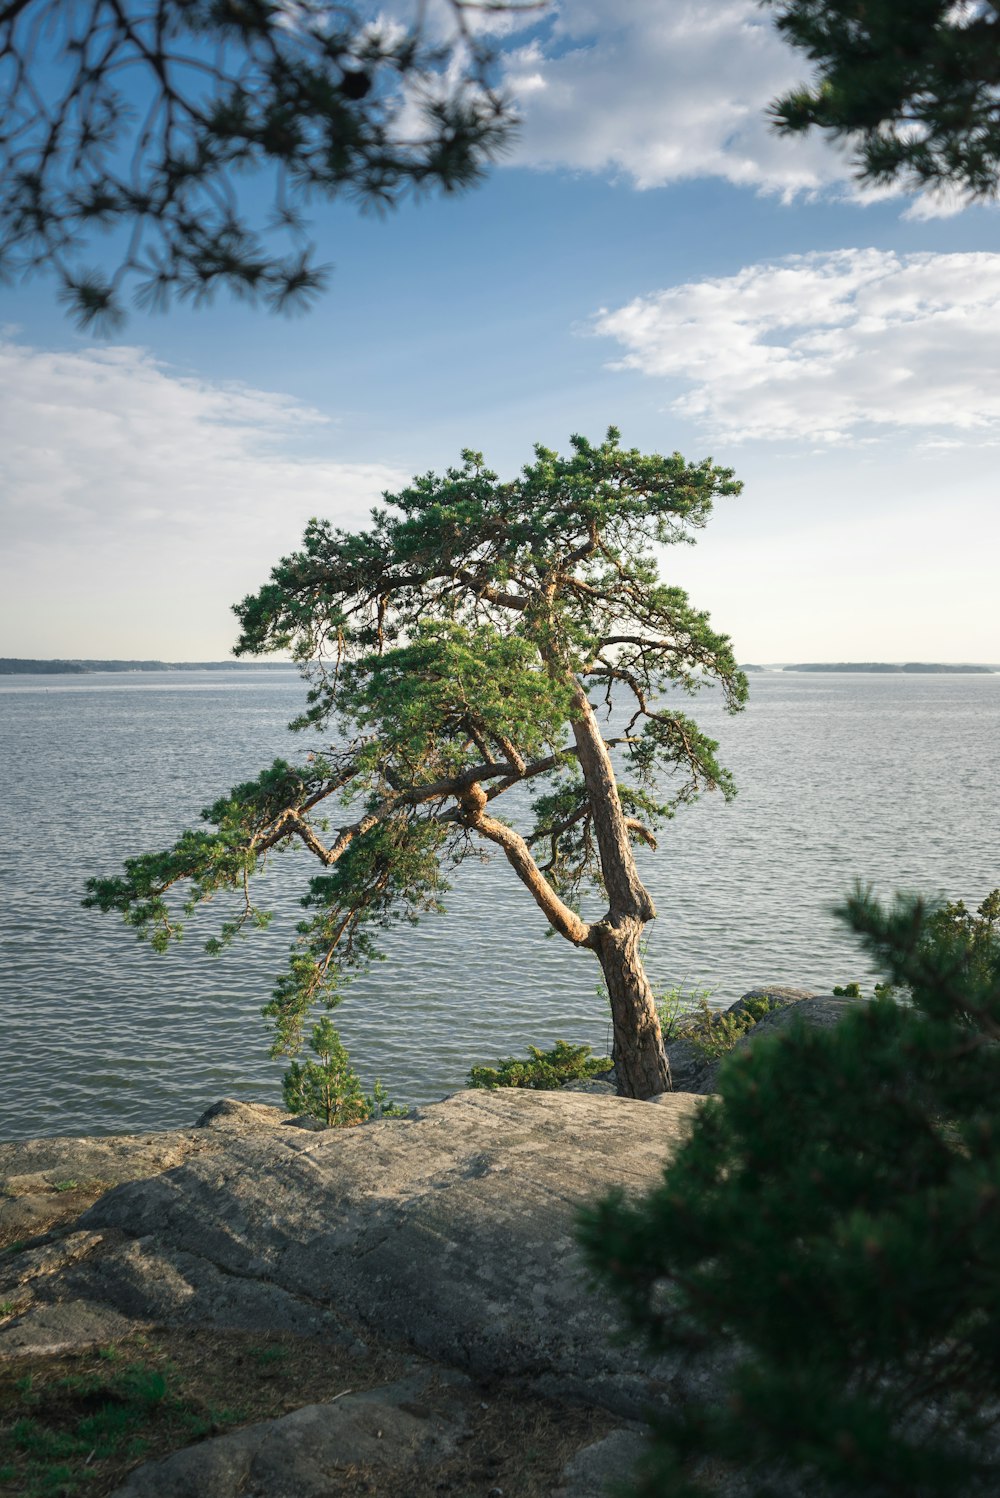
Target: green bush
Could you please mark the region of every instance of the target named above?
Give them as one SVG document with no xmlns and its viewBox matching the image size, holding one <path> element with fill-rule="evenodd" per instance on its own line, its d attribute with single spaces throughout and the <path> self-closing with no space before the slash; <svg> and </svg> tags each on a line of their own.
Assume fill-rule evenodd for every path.
<svg viewBox="0 0 1000 1498">
<path fill-rule="evenodd" d="M 834 986 L 832 991 L 835 996 L 859 999 L 864 997 L 860 983 L 855 981 L 843 986 Z M 875 983 L 874 988 L 874 998 L 892 997 L 894 986 L 890 983 Z"/>
<path fill-rule="evenodd" d="M 748 1493 L 770 1494 L 780 1473 L 794 1474 L 802 1493 L 903 1498 L 999 1491 L 1000 1467 L 983 1436 L 1000 1405 L 1000 942 L 1000 891 L 971 915 L 958 906 L 930 912 L 921 901 L 899 899 L 889 911 L 858 890 L 843 913 L 910 1004 L 883 997 L 848 1013 L 834 1030 L 809 1029 L 801 1022 L 728 1060 L 719 1071 L 719 1099 L 707 1102 L 659 1187 L 641 1202 L 612 1196 L 585 1213 L 581 1230 L 585 1255 L 600 1281 L 617 1294 L 632 1325 L 655 1350 L 699 1347 L 735 1359 L 714 1398 L 702 1395 L 661 1417 L 636 1492 L 685 1498 L 717 1492 L 712 1479 L 696 1472 L 698 1458 L 722 1458 L 751 1479 Z"/>
<path fill-rule="evenodd" d="M 529 1058 L 500 1058 L 496 1067 L 473 1066 L 466 1081 L 469 1087 L 490 1089 L 508 1087 L 541 1090 L 555 1090 L 569 1081 L 589 1078 L 609 1068 L 612 1062 L 607 1058 L 594 1058 L 588 1045 L 573 1046 L 561 1039 L 547 1052 L 529 1045 Z"/>
<path fill-rule="evenodd" d="M 688 1042 L 705 1063 L 717 1061 L 732 1050 L 739 1039 L 777 1005 L 767 996 L 745 1000 L 743 1009 L 735 1013 L 713 1009 L 710 1003 L 710 989 L 697 990 L 689 997 L 695 1000 L 693 1007 L 685 1007 L 685 997 L 680 989 L 670 989 L 657 1004 L 665 1043 L 680 1040 Z"/>
<path fill-rule="evenodd" d="M 686 990 L 683 985 L 678 984 L 665 989 L 656 999 L 656 1006 L 664 1042 L 677 1038 L 682 1024 L 689 1013 L 703 1004 L 710 1007 L 710 1001 L 714 990 L 706 986 Z"/>
<path fill-rule="evenodd" d="M 312 1029 L 309 1044 L 318 1060 L 302 1062 L 293 1061 L 283 1077 L 282 1091 L 286 1109 L 295 1114 L 306 1114 L 331 1127 L 349 1127 L 376 1117 L 405 1116 L 406 1110 L 391 1103 L 381 1083 L 376 1080 L 372 1094 L 363 1094 L 360 1080 L 351 1066 L 347 1052 L 336 1029 L 328 1018 L 323 1018 Z"/>
</svg>

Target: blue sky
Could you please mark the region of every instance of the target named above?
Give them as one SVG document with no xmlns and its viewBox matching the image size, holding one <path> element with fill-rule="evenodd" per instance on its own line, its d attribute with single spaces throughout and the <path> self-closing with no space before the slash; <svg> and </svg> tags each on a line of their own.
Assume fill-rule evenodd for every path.
<svg viewBox="0 0 1000 1498">
<path fill-rule="evenodd" d="M 567 0 L 533 25 L 504 36 L 505 72 L 525 115 L 519 146 L 482 186 L 459 198 L 428 200 L 377 220 L 340 204 L 314 214 L 315 234 L 335 269 L 328 292 L 309 315 L 288 320 L 227 302 L 150 317 L 136 312 L 110 344 L 75 332 L 46 280 L 0 291 L 0 495 L 5 541 L 0 568 L 0 654 L 222 659 L 233 641 L 229 604 L 261 583 L 313 513 L 362 524 L 368 506 L 415 471 L 444 468 L 471 445 L 504 475 L 516 471 L 537 441 L 562 449 L 574 430 L 598 438 L 614 422 L 627 444 L 730 464 L 746 482 L 742 497 L 723 502 L 696 546 L 665 554 L 664 570 L 732 636 L 741 660 L 930 659 L 1000 662 L 995 573 L 1000 527 L 995 472 L 1000 428 L 1000 258 L 995 207 L 858 194 L 842 156 L 822 141 L 786 142 L 769 132 L 762 113 L 773 94 L 805 73 L 752 0 Z"/>
</svg>

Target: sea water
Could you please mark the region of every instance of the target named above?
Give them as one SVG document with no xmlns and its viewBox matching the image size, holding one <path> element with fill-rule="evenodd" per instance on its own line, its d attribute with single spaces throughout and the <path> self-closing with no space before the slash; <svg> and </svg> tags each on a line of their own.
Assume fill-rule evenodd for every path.
<svg viewBox="0 0 1000 1498">
<path fill-rule="evenodd" d="M 3 1048 L 0 1138 L 180 1127 L 224 1094 L 279 1103 L 282 1062 L 270 1061 L 261 1013 L 302 913 L 297 902 L 316 864 L 298 848 L 275 858 L 262 892 L 273 926 L 212 959 L 201 948 L 225 914 L 213 904 L 191 921 L 184 942 L 162 957 L 139 944 L 118 918 L 80 908 L 87 877 L 118 872 L 124 857 L 166 846 L 230 785 L 252 777 L 276 756 L 298 758 L 310 744 L 285 726 L 303 705 L 304 689 L 294 670 L 0 678 L 0 1018 Z M 729 718 L 712 690 L 681 704 L 716 738 L 740 791 L 731 805 L 712 794 L 683 809 L 639 862 L 659 912 L 648 932 L 647 963 L 654 986 L 709 990 L 720 1007 L 759 982 L 778 982 L 829 991 L 833 984 L 878 976 L 832 909 L 859 877 L 885 895 L 904 888 L 977 902 L 1000 882 L 997 787 L 1000 782 L 1000 675 L 906 676 L 754 673 L 748 710 Z M 461 1087 L 470 1065 L 566 1039 L 606 1049 L 608 1024 L 595 958 L 545 934 L 545 921 L 500 854 L 483 864 L 469 859 L 456 873 L 445 913 L 387 933 L 384 959 L 353 983 L 335 1021 L 366 1086 L 378 1076 L 399 1102 L 429 1101 Z"/>
</svg>

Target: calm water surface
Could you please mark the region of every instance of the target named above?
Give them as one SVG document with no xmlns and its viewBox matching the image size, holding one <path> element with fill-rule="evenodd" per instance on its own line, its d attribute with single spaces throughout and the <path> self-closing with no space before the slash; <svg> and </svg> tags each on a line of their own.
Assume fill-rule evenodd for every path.
<svg viewBox="0 0 1000 1498">
<path fill-rule="evenodd" d="M 184 1126 L 223 1094 L 279 1102 L 282 1063 L 270 1062 L 260 1012 L 291 939 L 304 879 L 317 867 L 303 854 L 285 854 L 268 877 L 275 925 L 215 959 L 198 948 L 222 915 L 211 907 L 190 923 L 184 944 L 157 958 L 115 919 L 79 907 L 86 878 L 116 872 L 125 856 L 165 845 L 221 792 L 281 754 L 296 758 L 309 746 L 284 728 L 303 701 L 295 672 L 249 672 L 0 678 L 0 1012 L 6 1054 L 0 1096 L 0 1138 Z M 1000 881 L 996 788 L 1000 781 L 1000 676 L 881 677 L 754 674 L 749 709 L 731 720 L 707 692 L 693 710 L 720 742 L 740 795 L 728 808 L 716 795 L 682 811 L 642 866 L 660 913 L 650 932 L 648 963 L 655 985 L 711 986 L 721 1006 L 761 981 L 826 988 L 873 974 L 830 908 L 860 875 L 886 895 L 898 887 L 944 893 L 976 903 Z M 563 1038 L 604 1047 L 607 1035 L 594 958 L 546 935 L 540 915 L 503 859 L 461 868 L 445 914 L 388 936 L 386 960 L 354 984 L 336 1020 L 366 1086 L 378 1075 L 400 1102 L 428 1101 L 460 1086 L 471 1063 Z"/>
</svg>

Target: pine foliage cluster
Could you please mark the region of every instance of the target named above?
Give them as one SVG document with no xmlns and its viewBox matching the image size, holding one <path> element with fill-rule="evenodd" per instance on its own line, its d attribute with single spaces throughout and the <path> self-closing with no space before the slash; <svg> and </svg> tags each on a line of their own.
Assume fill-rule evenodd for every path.
<svg viewBox="0 0 1000 1498">
<path fill-rule="evenodd" d="M 861 178 L 877 185 L 894 184 L 956 190 L 975 198 L 995 197 L 1000 175 L 1000 13 L 990 0 L 842 0 L 762 0 L 773 8 L 779 33 L 807 56 L 814 70 L 811 82 L 775 100 L 771 114 L 781 133 L 801 133 L 816 127 L 850 143 Z"/>
<path fill-rule="evenodd" d="M 728 1058 L 719 1075 L 720 1098 L 709 1101 L 659 1187 L 642 1202 L 610 1197 L 587 1214 L 582 1229 L 585 1252 L 599 1280 L 619 1297 L 629 1321 L 654 1350 L 695 1350 L 736 1359 L 723 1398 L 703 1398 L 663 1416 L 637 1491 L 686 1498 L 717 1492 L 698 1459 L 723 1459 L 750 1478 L 749 1492 L 894 1496 L 998 1492 L 1000 1465 L 991 1433 L 1000 1406 L 1000 890 L 971 914 L 961 903 L 933 911 L 917 899 L 901 898 L 888 910 L 859 890 L 843 911 L 898 993 L 857 1006 L 833 1031 L 794 1026 Z"/>
<path fill-rule="evenodd" d="M 548 1052 L 534 1046 L 528 1046 L 529 1055 L 525 1058 L 509 1057 L 500 1059 L 495 1067 L 483 1065 L 473 1066 L 468 1075 L 468 1087 L 481 1089 L 518 1088 L 537 1090 L 555 1090 L 570 1082 L 590 1079 L 611 1068 L 611 1059 L 592 1056 L 590 1046 L 585 1044 L 573 1045 L 560 1039 Z"/>
<path fill-rule="evenodd" d="M 240 298 L 282 311 L 306 306 L 323 288 L 328 270 L 316 262 L 305 216 L 311 203 L 347 196 L 366 208 L 389 209 L 405 194 L 437 188 L 451 193 L 476 183 L 509 140 L 516 121 L 509 101 L 493 86 L 488 36 L 475 22 L 476 0 L 444 0 L 429 27 L 424 4 L 379 17 L 375 6 L 314 0 L 169 0 L 0 0 L 0 274 L 55 273 L 63 299 L 82 326 L 109 333 L 123 322 L 126 288 L 141 308 L 164 309 L 177 297 L 199 306 L 224 286 Z"/>
<path fill-rule="evenodd" d="M 391 1103 L 381 1083 L 376 1080 L 372 1094 L 365 1094 L 338 1032 L 329 1018 L 323 1017 L 312 1027 L 308 1045 L 315 1059 L 293 1060 L 283 1077 L 282 1088 L 284 1103 L 291 1113 L 309 1116 L 327 1127 L 350 1127 L 374 1118 L 406 1116 L 407 1110 Z"/>
<path fill-rule="evenodd" d="M 721 1011 L 712 1007 L 707 990 L 697 996 L 694 1004 L 682 1010 L 677 997 L 680 991 L 675 989 L 669 991 L 658 1007 L 665 1041 L 669 1042 L 681 1040 L 687 1043 L 702 1062 L 709 1064 L 719 1060 L 733 1049 L 739 1040 L 777 1006 L 769 996 L 744 997 L 740 1007 Z"/>
</svg>

